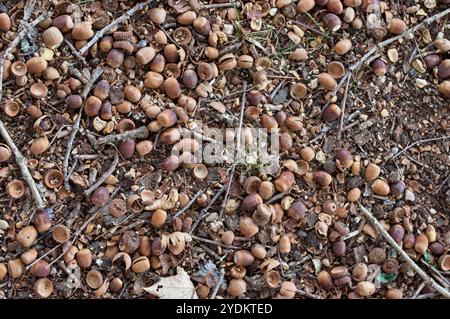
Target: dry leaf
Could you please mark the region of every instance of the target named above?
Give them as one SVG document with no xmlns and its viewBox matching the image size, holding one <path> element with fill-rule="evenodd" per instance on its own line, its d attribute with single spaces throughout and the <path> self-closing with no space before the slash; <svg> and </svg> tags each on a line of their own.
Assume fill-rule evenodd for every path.
<svg viewBox="0 0 450 319">
<path fill-rule="evenodd" d="M 177 275 L 169 277 L 162 277 L 158 282 L 153 285 L 142 289 L 147 292 L 161 299 L 198 299 L 194 286 L 189 276 L 182 267 L 177 267 Z"/>
</svg>

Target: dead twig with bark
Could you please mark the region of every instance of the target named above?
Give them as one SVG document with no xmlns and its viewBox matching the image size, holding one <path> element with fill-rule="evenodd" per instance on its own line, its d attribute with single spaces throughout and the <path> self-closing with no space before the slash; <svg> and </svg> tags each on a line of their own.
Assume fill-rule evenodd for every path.
<svg viewBox="0 0 450 319">
<path fill-rule="evenodd" d="M 386 230 L 381 224 L 362 204 L 358 203 L 360 209 L 364 216 L 370 223 L 396 251 L 411 267 L 423 280 L 425 284 L 437 291 L 441 295 L 450 300 L 450 291 L 446 289 L 440 285 L 420 268 L 409 256 L 397 243 L 389 234 Z"/>
<path fill-rule="evenodd" d="M 441 137 L 425 139 L 420 140 L 413 143 L 409 145 L 399 152 L 392 157 L 391 160 L 393 160 L 399 156 L 404 153 L 411 148 L 417 145 L 419 145 L 425 143 L 439 141 L 443 140 L 450 139 L 450 136 L 443 136 Z"/>
<path fill-rule="evenodd" d="M 85 197 L 89 197 L 93 191 L 94 191 L 113 173 L 116 168 L 119 161 L 119 155 L 115 152 L 114 158 L 108 170 L 104 172 L 96 182 L 86 190 L 84 191 Z"/>
<path fill-rule="evenodd" d="M 149 133 L 148 128 L 144 126 L 139 127 L 139 128 L 121 133 L 119 134 L 113 134 L 98 138 L 97 142 L 100 144 L 108 144 L 126 140 L 129 139 L 140 139 L 148 137 Z"/>
</svg>

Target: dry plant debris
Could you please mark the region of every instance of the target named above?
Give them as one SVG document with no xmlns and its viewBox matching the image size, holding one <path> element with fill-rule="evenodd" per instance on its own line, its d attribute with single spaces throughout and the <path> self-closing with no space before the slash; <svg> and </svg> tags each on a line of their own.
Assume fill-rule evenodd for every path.
<svg viewBox="0 0 450 319">
<path fill-rule="evenodd" d="M 75 1 L 12 0 L 0 3 L 0 299 L 27 298 L 304 298 L 315 299 L 338 298 L 450 298 L 450 127 L 450 33 L 448 28 L 449 0 L 401 1 L 359 0 L 223 0 L 131 1 L 127 0 Z"/>
</svg>

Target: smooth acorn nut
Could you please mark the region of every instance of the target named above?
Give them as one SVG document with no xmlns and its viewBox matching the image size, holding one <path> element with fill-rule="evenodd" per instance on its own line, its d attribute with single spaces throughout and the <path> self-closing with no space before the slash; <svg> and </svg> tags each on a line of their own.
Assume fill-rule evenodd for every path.
<svg viewBox="0 0 450 319">
<path fill-rule="evenodd" d="M 182 162 L 181 162 L 180 158 L 174 155 L 171 155 L 162 161 L 161 168 L 164 170 L 169 171 L 173 171 L 177 169 L 178 169 Z"/>
<path fill-rule="evenodd" d="M 162 227 L 165 223 L 167 219 L 167 212 L 161 209 L 158 209 L 154 211 L 151 217 L 151 223 L 154 227 L 158 228 Z"/>
<path fill-rule="evenodd" d="M 295 178 L 294 174 L 290 171 L 285 171 L 280 174 L 280 176 L 275 180 L 274 184 L 276 189 L 280 192 L 285 192 L 291 188 L 295 182 Z"/>
<path fill-rule="evenodd" d="M 280 239 L 278 245 L 279 243 L 279 250 L 281 254 L 288 254 L 291 250 L 291 245 L 289 237 L 287 235 L 283 235 Z"/>
<path fill-rule="evenodd" d="M 31 246 L 37 238 L 38 233 L 35 227 L 33 226 L 26 226 L 20 230 L 16 237 L 17 241 L 25 248 Z"/>
<path fill-rule="evenodd" d="M 414 247 L 416 238 L 415 237 L 413 233 L 406 233 L 403 239 L 403 247 L 406 249 L 410 249 Z"/>
<path fill-rule="evenodd" d="M 322 20 L 325 25 L 328 29 L 329 31 L 334 32 L 338 31 L 341 28 L 342 24 L 341 20 L 336 14 L 330 13 L 328 13 L 323 16 Z"/>
<path fill-rule="evenodd" d="M 275 186 L 269 181 L 264 181 L 260 183 L 258 191 L 259 194 L 263 200 L 268 200 L 273 197 L 273 196 L 275 192 Z"/>
<path fill-rule="evenodd" d="M 336 158 L 340 163 L 342 168 L 350 168 L 353 164 L 353 157 L 351 153 L 346 149 L 340 149 L 336 151 Z"/>
<path fill-rule="evenodd" d="M 379 175 L 381 171 L 380 167 L 377 165 L 373 163 L 370 163 L 366 168 L 365 170 L 364 177 L 367 182 L 369 182 L 375 180 Z"/>
<path fill-rule="evenodd" d="M 198 82 L 198 78 L 197 73 L 193 70 L 189 69 L 183 72 L 182 79 L 183 85 L 188 88 L 192 89 L 196 87 Z"/>
<path fill-rule="evenodd" d="M 416 235 L 415 241 L 414 248 L 416 252 L 420 254 L 424 254 L 427 250 L 428 249 L 429 241 L 426 235 L 425 234 L 421 234 L 417 236 Z"/>
<path fill-rule="evenodd" d="M 148 140 L 143 140 L 145 141 L 141 141 L 136 144 L 136 150 L 139 155 L 140 156 L 144 156 L 148 154 L 152 151 L 153 147 L 153 143 L 152 142 Z"/>
<path fill-rule="evenodd" d="M 156 24 L 163 24 L 166 18 L 166 10 L 162 8 L 153 8 L 148 11 L 148 13 L 149 17 L 152 22 Z"/>
<path fill-rule="evenodd" d="M 319 285 L 322 289 L 329 290 L 333 288 L 333 279 L 330 274 L 326 271 L 322 270 L 324 271 L 319 272 L 317 276 L 317 280 Z"/>
<path fill-rule="evenodd" d="M 335 256 L 344 256 L 345 254 L 346 249 L 346 245 L 345 241 L 339 240 L 334 242 L 333 241 L 332 248 L 332 252 L 333 252 Z"/>
<path fill-rule="evenodd" d="M 44 153 L 48 148 L 49 142 L 47 136 L 43 136 L 34 140 L 30 147 L 30 152 L 34 155 L 38 155 Z"/>
<path fill-rule="evenodd" d="M 242 202 L 242 207 L 244 211 L 253 212 L 258 206 L 258 205 L 263 203 L 263 201 L 261 197 L 258 193 L 254 193 L 247 195 Z"/>
<path fill-rule="evenodd" d="M 5 264 L 1 263 L 0 264 L 0 281 L 2 281 L 6 276 L 8 272 L 7 266 Z"/>
<path fill-rule="evenodd" d="M 108 98 L 110 90 L 110 83 L 106 80 L 100 80 L 96 85 L 94 89 L 94 96 L 101 100 L 106 100 L 104 99 Z"/>
<path fill-rule="evenodd" d="M 43 32 L 43 39 L 45 44 L 47 48 L 49 48 L 53 50 L 59 47 L 64 40 L 64 37 L 61 32 L 57 27 L 50 27 Z"/>
<path fill-rule="evenodd" d="M 388 183 L 387 184 L 384 180 L 378 179 L 374 181 L 371 186 L 372 191 L 377 195 L 383 196 L 387 196 L 390 192 L 390 189 Z"/>
<path fill-rule="evenodd" d="M 133 139 L 129 139 L 119 143 L 118 148 L 118 149 L 121 154 L 125 159 L 133 157 L 135 151 L 136 145 L 135 141 Z"/>
<path fill-rule="evenodd" d="M 176 18 L 176 22 L 181 25 L 191 25 L 195 19 L 196 19 L 197 15 L 194 11 L 189 11 L 191 10 L 179 14 Z"/>
<path fill-rule="evenodd" d="M 267 252 L 264 246 L 260 244 L 256 244 L 252 246 L 251 251 L 252 255 L 259 259 L 264 259 L 266 256 Z"/>
<path fill-rule="evenodd" d="M 354 8 L 358 7 L 362 4 L 362 0 L 344 0 L 343 3 L 344 5 L 348 7 L 352 7 Z"/>
<path fill-rule="evenodd" d="M 330 274 L 333 279 L 337 279 L 342 278 L 348 275 L 348 270 L 346 266 L 337 266 L 332 269 L 331 268 Z"/>
<path fill-rule="evenodd" d="M 195 30 L 201 34 L 205 36 L 208 36 L 211 31 L 211 26 L 209 20 L 206 18 L 201 16 L 196 18 L 195 18 L 192 24 Z"/>
<path fill-rule="evenodd" d="M 293 282 L 289 281 L 284 281 L 281 285 L 279 293 L 283 298 L 289 299 L 293 299 L 295 296 L 297 290 L 296 286 Z"/>
<path fill-rule="evenodd" d="M 258 225 L 256 224 L 252 218 L 248 217 L 241 217 L 239 224 L 240 233 L 245 237 L 248 238 L 254 237 L 253 236 L 258 233 L 259 229 Z"/>
<path fill-rule="evenodd" d="M 389 233 L 394 240 L 398 243 L 402 242 L 405 235 L 405 231 L 402 225 L 397 224 L 392 226 L 391 226 L 389 230 Z"/>
<path fill-rule="evenodd" d="M 437 66 L 441 63 L 441 59 L 439 55 L 435 54 L 430 54 L 426 56 L 423 59 L 427 68 L 428 69 L 432 69 Z"/>
<path fill-rule="evenodd" d="M 378 76 L 382 76 L 386 74 L 387 72 L 387 64 L 381 59 L 375 59 L 372 64 L 372 68 L 375 75 Z"/>
<path fill-rule="evenodd" d="M 73 29 L 74 25 L 73 21 L 70 15 L 61 15 L 56 17 L 55 17 L 52 22 L 52 25 L 57 28 L 63 33 L 65 33 Z"/>
<path fill-rule="evenodd" d="M 255 258 L 251 253 L 250 251 L 246 250 L 237 250 L 234 254 L 233 260 L 236 265 L 239 266 L 245 267 L 249 266 L 254 263 Z"/>
<path fill-rule="evenodd" d="M 53 284 L 51 280 L 47 278 L 39 278 L 34 284 L 33 288 L 34 292 L 39 298 L 43 298 L 44 299 L 50 297 L 53 291 Z"/>
<path fill-rule="evenodd" d="M 398 198 L 399 197 L 403 194 L 406 189 L 406 185 L 403 181 L 400 181 L 390 184 L 390 192 L 395 196 Z"/>
<path fill-rule="evenodd" d="M 438 85 L 438 91 L 445 97 L 449 98 L 450 96 L 450 81 L 446 80 L 447 81 L 444 81 L 439 84 Z"/>
<path fill-rule="evenodd" d="M 113 47 L 114 38 L 108 35 L 106 36 L 104 36 L 99 42 L 99 47 L 100 51 L 104 53 L 108 53 Z"/>
<path fill-rule="evenodd" d="M 158 124 L 163 127 L 170 127 L 176 124 L 176 123 L 178 119 L 176 114 L 174 110 L 170 109 L 167 109 L 158 114 L 157 119 Z"/>
<path fill-rule="evenodd" d="M 4 162 L 8 160 L 11 156 L 11 151 L 8 145 L 0 143 L 0 162 Z"/>
<path fill-rule="evenodd" d="M 48 65 L 46 60 L 42 57 L 38 56 L 39 57 L 34 57 L 29 59 L 26 63 L 26 67 L 29 73 L 32 74 L 37 74 L 41 73 L 46 69 Z"/>
<path fill-rule="evenodd" d="M 227 291 L 230 296 L 233 297 L 238 297 L 246 293 L 246 282 L 242 279 L 231 279 L 228 285 Z"/>
<path fill-rule="evenodd" d="M 88 116 L 92 117 L 97 115 L 99 112 L 102 106 L 102 101 L 98 98 L 95 96 L 89 96 L 85 103 L 84 109 L 84 113 Z"/>
<path fill-rule="evenodd" d="M 106 58 L 106 62 L 110 67 L 114 68 L 118 68 L 123 64 L 125 57 L 124 52 L 118 49 L 113 49 L 109 51 L 107 56 Z"/>
<path fill-rule="evenodd" d="M 318 77 L 318 81 L 319 83 L 324 89 L 332 91 L 333 90 L 336 88 L 337 84 L 336 80 L 333 77 L 333 76 L 327 73 L 320 73 Z"/>
<path fill-rule="evenodd" d="M 352 48 L 352 43 L 350 39 L 345 38 L 340 40 L 336 43 L 334 48 L 336 53 L 339 55 L 343 55 L 350 51 Z"/>
<path fill-rule="evenodd" d="M 289 216 L 295 220 L 299 220 L 304 218 L 306 215 L 306 206 L 300 201 L 296 201 L 290 205 L 288 212 Z"/>
<path fill-rule="evenodd" d="M 173 99 L 177 99 L 181 94 L 181 88 L 179 82 L 174 78 L 169 78 L 164 81 L 163 86 L 162 88 L 169 98 Z"/>
<path fill-rule="evenodd" d="M 112 279 L 109 285 L 109 289 L 113 292 L 117 292 L 121 291 L 121 290 L 123 286 L 123 282 L 120 278 L 116 277 Z"/>
<path fill-rule="evenodd" d="M 68 96 L 67 96 L 65 101 L 68 108 L 72 109 L 73 110 L 79 109 L 81 106 L 83 101 L 81 96 L 77 94 L 72 94 Z"/>
<path fill-rule="evenodd" d="M 94 36 L 94 31 L 93 31 L 91 22 L 87 21 L 83 21 L 75 24 L 73 28 L 71 33 L 73 39 L 78 41 L 87 40 Z"/>
<path fill-rule="evenodd" d="M 69 228 L 67 226 L 63 225 L 56 225 L 52 230 L 52 236 L 55 241 L 59 243 L 63 243 L 67 242 L 70 238 L 71 236 L 71 232 Z"/>
<path fill-rule="evenodd" d="M 438 77 L 442 79 L 446 79 L 450 77 L 450 59 L 445 59 L 438 65 L 437 72 Z"/>
<path fill-rule="evenodd" d="M 336 203 L 332 200 L 326 200 L 322 205 L 322 210 L 327 214 L 331 215 L 335 213 L 337 209 L 337 207 Z"/>
<path fill-rule="evenodd" d="M 164 71 L 165 67 L 165 59 L 163 55 L 161 54 L 156 54 L 154 58 L 150 61 L 149 66 L 150 70 L 155 72 L 160 73 Z"/>
<path fill-rule="evenodd" d="M 372 282 L 364 281 L 360 281 L 356 286 L 356 291 L 358 294 L 359 295 L 363 297 L 368 297 L 374 294 L 376 290 L 375 286 Z"/>
<path fill-rule="evenodd" d="M 350 190 L 347 195 L 347 200 L 352 203 L 357 202 L 359 199 L 361 195 L 361 190 L 358 188 L 354 188 Z"/>
<path fill-rule="evenodd" d="M 439 256 L 443 254 L 445 251 L 445 247 L 442 243 L 438 242 L 433 242 L 429 247 L 430 252 L 435 256 Z"/>
<path fill-rule="evenodd" d="M 91 266 L 92 262 L 92 254 L 90 250 L 86 248 L 85 248 L 77 251 L 76 255 L 76 259 L 79 267 L 84 268 L 88 268 Z"/>
<path fill-rule="evenodd" d="M 50 229 L 52 224 L 49 216 L 45 210 L 39 210 L 35 215 L 33 221 L 33 223 L 39 233 L 42 233 Z"/>
<path fill-rule="evenodd" d="M 103 283 L 103 277 L 101 273 L 99 271 L 95 270 L 90 270 L 86 275 L 86 284 L 92 289 L 96 289 L 100 288 Z"/>
<path fill-rule="evenodd" d="M 21 276 L 23 272 L 24 268 L 24 265 L 21 259 L 13 259 L 9 260 L 7 265 L 8 267 L 8 273 L 10 277 L 14 279 Z"/>
<path fill-rule="evenodd" d="M 387 27 L 389 32 L 393 34 L 398 35 L 404 32 L 407 28 L 406 24 L 402 19 L 396 18 L 392 18 L 389 23 Z"/>
<path fill-rule="evenodd" d="M 156 89 L 162 86 L 164 82 L 164 78 L 161 74 L 151 71 L 150 71 L 145 74 L 144 85 L 148 88 Z"/>
<path fill-rule="evenodd" d="M 341 1 L 342 0 L 329 0 L 326 5 L 327 10 L 337 15 L 341 14 L 343 11 L 343 5 Z"/>
<path fill-rule="evenodd" d="M 2 12 L 1 14 L 0 12 L 0 31 L 5 32 L 9 31 L 11 27 L 11 22 L 10 18 L 7 13 Z"/>
<path fill-rule="evenodd" d="M 291 86 L 290 91 L 290 95 L 293 99 L 298 100 L 299 100 L 306 96 L 307 92 L 307 88 L 305 84 L 301 83 L 295 83 Z"/>
<path fill-rule="evenodd" d="M 221 239 L 221 240 L 224 244 L 228 245 L 231 245 L 233 242 L 235 237 L 233 232 L 231 231 L 226 231 L 222 234 Z"/>
<path fill-rule="evenodd" d="M 26 188 L 24 183 L 21 181 L 17 179 L 16 179 L 9 181 L 6 187 L 6 192 L 9 197 L 13 199 L 18 199 L 22 197 L 25 193 Z"/>
<path fill-rule="evenodd" d="M 30 273 L 34 276 L 42 278 L 42 277 L 46 277 L 50 274 L 51 268 L 48 263 L 44 260 L 38 260 L 37 262 L 33 264 L 30 270 Z"/>
<path fill-rule="evenodd" d="M 101 186 L 96 189 L 91 197 L 91 203 L 95 205 L 97 207 L 103 207 L 107 202 L 109 198 L 109 192 L 107 188 L 102 186 Z"/>
<path fill-rule="evenodd" d="M 362 263 L 357 263 L 359 264 L 356 264 L 352 271 L 352 278 L 356 281 L 358 282 L 366 280 L 368 273 L 368 268 L 366 264 Z"/>
<path fill-rule="evenodd" d="M 387 290 L 385 295 L 386 299 L 403 299 L 403 292 L 399 289 L 395 288 L 391 288 Z"/>
<path fill-rule="evenodd" d="M 146 272 L 149 268 L 150 270 L 150 263 L 149 259 L 145 256 L 141 256 L 132 261 L 132 270 L 136 273 L 141 273 Z"/>
<path fill-rule="evenodd" d="M 169 63 L 174 63 L 178 61 L 179 55 L 178 50 L 175 44 L 169 44 L 164 47 L 163 52 L 166 59 Z"/>
<path fill-rule="evenodd" d="M 313 9 L 315 5 L 316 4 L 314 0 L 300 0 L 297 4 L 297 10 L 301 13 L 307 12 Z"/>
<path fill-rule="evenodd" d="M 258 106 L 261 102 L 263 98 L 263 96 L 261 92 L 257 90 L 252 90 L 248 92 L 247 96 L 247 100 L 251 106 Z"/>
<path fill-rule="evenodd" d="M 34 248 L 31 248 L 22 253 L 20 258 L 24 264 L 28 265 L 34 262 L 36 259 L 38 255 L 38 254 L 37 250 L 33 247 Z M 0 281 L 2 280 L 1 271 L 2 265 L 5 266 L 2 264 L 0 264 Z"/>
<path fill-rule="evenodd" d="M 135 57 L 136 62 L 142 65 L 145 65 L 149 63 L 155 58 L 156 52 L 154 48 L 152 47 L 145 47 L 141 48 L 136 52 Z"/>
<path fill-rule="evenodd" d="M 334 104 L 330 104 L 324 111 L 322 115 L 322 119 L 327 122 L 332 122 L 338 119 L 341 115 L 341 110 L 338 105 Z"/>
<path fill-rule="evenodd" d="M 332 178 L 330 174 L 324 171 L 318 171 L 314 173 L 314 179 L 315 183 L 322 187 L 326 187 L 330 185 L 332 181 Z"/>
</svg>

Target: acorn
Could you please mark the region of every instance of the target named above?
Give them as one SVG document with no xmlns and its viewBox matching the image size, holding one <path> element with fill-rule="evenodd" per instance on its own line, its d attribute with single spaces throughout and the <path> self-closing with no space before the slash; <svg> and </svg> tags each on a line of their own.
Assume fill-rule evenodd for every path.
<svg viewBox="0 0 450 319">
<path fill-rule="evenodd" d="M 166 10 L 163 8 L 151 8 L 148 12 L 149 17 L 152 22 L 156 24 L 163 24 L 166 18 Z"/>
<path fill-rule="evenodd" d="M 405 235 L 405 231 L 402 225 L 397 224 L 392 226 L 391 226 L 389 230 L 389 233 L 394 240 L 398 243 L 402 242 Z"/>
<path fill-rule="evenodd" d="M 94 31 L 93 31 L 91 22 L 87 21 L 83 21 L 75 24 L 73 28 L 71 33 L 74 40 L 79 40 L 77 41 L 83 40 L 87 40 L 94 36 Z"/>
<path fill-rule="evenodd" d="M 231 245 L 233 242 L 235 237 L 233 232 L 231 231 L 226 231 L 222 234 L 221 239 L 221 240 L 224 244 L 228 245 Z"/>
<path fill-rule="evenodd" d="M 395 288 L 391 288 L 387 290 L 385 295 L 386 299 L 403 299 L 403 292 L 399 289 Z"/>
<path fill-rule="evenodd" d="M 74 25 L 73 21 L 70 15 L 59 15 L 52 20 L 52 25 L 57 28 L 63 33 L 65 33 L 73 29 Z"/>
<path fill-rule="evenodd" d="M 287 235 L 283 235 L 280 239 L 278 245 L 279 243 L 279 250 L 281 254 L 288 254 L 291 250 L 291 245 L 289 237 Z"/>
<path fill-rule="evenodd" d="M 150 71 L 145 74 L 144 85 L 149 88 L 155 89 L 160 87 L 162 86 L 164 82 L 164 78 L 161 74 L 151 71 Z"/>
<path fill-rule="evenodd" d="M 37 57 L 33 57 L 26 61 L 26 67 L 29 73 L 32 74 L 37 74 L 41 73 L 46 69 L 48 65 L 46 60 L 42 57 L 38 56 Z"/>
<path fill-rule="evenodd" d="M 315 5 L 316 4 L 314 0 L 300 0 L 297 4 L 297 10 L 301 13 L 307 12 L 313 9 Z"/>
<path fill-rule="evenodd" d="M 26 188 L 24 183 L 21 181 L 17 179 L 12 179 L 6 186 L 6 192 L 9 197 L 13 199 L 18 199 L 22 197 L 25 193 Z"/>
<path fill-rule="evenodd" d="M 179 168 L 181 164 L 182 163 L 179 157 L 178 157 L 174 155 L 170 155 L 170 156 L 163 160 L 163 161 L 161 164 L 161 168 L 164 170 L 169 171 L 173 171 Z"/>
<path fill-rule="evenodd" d="M 403 242 L 403 247 L 406 249 L 410 249 L 414 247 L 416 238 L 415 237 L 413 233 L 408 233 L 404 235 Z"/>
<path fill-rule="evenodd" d="M 319 284 L 320 287 L 326 290 L 329 290 L 333 288 L 333 280 L 330 274 L 326 271 L 320 271 L 317 276 L 317 280 Z"/>
<path fill-rule="evenodd" d="M 11 26 L 11 22 L 10 18 L 7 13 L 2 12 L 1 14 L 0 12 L 0 31 L 4 32 L 8 32 L 10 30 Z"/>
<path fill-rule="evenodd" d="M 99 186 L 94 192 L 91 197 L 91 203 L 95 205 L 97 207 L 103 207 L 108 202 L 109 196 L 109 192 L 107 188 L 102 186 Z"/>
<path fill-rule="evenodd" d="M 337 85 L 337 83 L 333 76 L 327 73 L 320 73 L 318 77 L 318 81 L 321 86 L 325 89 L 330 91 L 335 89 Z"/>
<path fill-rule="evenodd" d="M 64 37 L 61 32 L 57 27 L 50 27 L 43 32 L 43 39 L 46 46 L 47 47 L 53 50 L 59 47 L 64 40 Z"/>
<path fill-rule="evenodd" d="M 325 25 L 328 29 L 329 31 L 334 32 L 338 31 L 341 28 L 342 24 L 341 19 L 335 14 L 331 13 L 327 13 L 323 16 L 322 20 Z"/>
<path fill-rule="evenodd" d="M 131 268 L 136 273 L 141 273 L 146 272 L 149 268 L 150 270 L 150 263 L 149 259 L 145 256 L 141 256 L 133 260 Z"/>
<path fill-rule="evenodd" d="M 356 281 L 358 282 L 366 280 L 368 273 L 368 268 L 366 264 L 362 263 L 357 263 L 353 269 L 352 272 L 352 278 Z"/>
<path fill-rule="evenodd" d="M 43 298 L 43 299 L 47 298 L 52 294 L 53 290 L 53 284 L 51 280 L 47 278 L 39 278 L 34 284 L 33 289 L 35 293 L 39 298 Z"/>
<path fill-rule="evenodd" d="M 366 168 L 365 170 L 364 177 L 367 182 L 369 182 L 375 180 L 379 175 L 381 171 L 380 167 L 377 165 L 373 163 L 370 163 Z"/>
<path fill-rule="evenodd" d="M 257 209 L 258 205 L 263 203 L 263 201 L 261 197 L 258 193 L 254 193 L 247 195 L 242 202 L 242 207 L 244 211 L 252 212 Z"/>
<path fill-rule="evenodd" d="M 398 198 L 403 194 L 406 189 L 406 184 L 402 181 L 397 181 L 397 182 L 390 184 L 390 192 L 395 196 Z"/>
<path fill-rule="evenodd" d="M 406 24 L 402 19 L 396 18 L 392 18 L 389 23 L 387 27 L 389 32 L 393 34 L 398 35 L 404 32 L 407 28 Z"/>
<path fill-rule="evenodd" d="M 379 59 L 375 59 L 372 63 L 372 67 L 373 71 L 376 76 L 382 76 L 386 74 L 387 72 L 387 65 L 382 59 L 378 58 Z"/>
<path fill-rule="evenodd" d="M 177 23 L 181 25 L 191 25 L 195 19 L 196 19 L 197 15 L 194 11 L 190 11 L 190 10 L 177 15 L 176 20 Z"/>
<path fill-rule="evenodd" d="M 363 297 L 368 297 L 374 294 L 376 290 L 375 286 L 372 282 L 364 281 L 360 281 L 356 286 L 356 291 L 358 294 L 359 295 Z"/>
<path fill-rule="evenodd" d="M 156 52 L 154 48 L 152 47 L 145 47 L 141 48 L 136 52 L 135 57 L 136 62 L 142 65 L 145 65 L 149 63 L 155 58 Z"/>
<path fill-rule="evenodd" d="M 353 157 L 351 153 L 346 149 L 340 149 L 336 151 L 336 159 L 339 161 L 342 168 L 350 168 L 353 164 Z"/>
<path fill-rule="evenodd" d="M 165 80 L 162 87 L 165 93 L 172 99 L 177 99 L 181 94 L 181 88 L 179 83 L 176 78 L 169 78 Z"/>
<path fill-rule="evenodd" d="M 200 17 L 195 18 L 192 24 L 195 30 L 201 34 L 202 35 L 207 36 L 210 34 L 211 30 L 211 26 L 209 20 L 204 17 L 200 16 Z"/>
<path fill-rule="evenodd" d="M 254 263 L 255 258 L 251 253 L 250 251 L 246 250 L 237 250 L 234 254 L 233 260 L 236 265 L 238 266 L 245 267 L 249 266 Z"/>
<path fill-rule="evenodd" d="M 118 148 L 118 149 L 121 154 L 125 159 L 133 157 L 135 151 L 136 145 L 135 140 L 131 139 L 129 139 L 119 143 Z"/>
<path fill-rule="evenodd" d="M 106 58 L 106 62 L 110 67 L 114 68 L 118 68 L 123 64 L 125 57 L 124 52 L 118 49 L 113 49 L 109 51 L 107 56 Z"/>
<path fill-rule="evenodd" d="M 70 240 L 71 234 L 70 230 L 67 226 L 63 225 L 56 225 L 52 230 L 52 236 L 55 241 L 59 243 L 64 243 Z"/>
<path fill-rule="evenodd" d="M 437 72 L 438 77 L 442 79 L 446 79 L 450 77 L 450 59 L 445 59 L 438 65 Z"/>
<path fill-rule="evenodd" d="M 244 236 L 244 237 L 249 238 L 253 237 L 257 232 L 258 234 L 259 228 L 258 226 L 251 217 L 241 217 L 239 224 L 240 233 Z"/>
<path fill-rule="evenodd" d="M 274 184 L 276 189 L 280 192 L 285 192 L 290 189 L 295 182 L 295 178 L 294 174 L 290 171 L 283 171 L 280 175 L 275 181 Z"/>
<path fill-rule="evenodd" d="M 38 233 L 35 227 L 33 226 L 26 226 L 20 230 L 16 237 L 17 241 L 25 248 L 31 246 L 37 238 Z"/>
<path fill-rule="evenodd" d="M 331 215 L 335 213 L 337 209 L 337 207 L 336 203 L 332 200 L 326 200 L 322 205 L 322 210 L 327 214 Z"/>
<path fill-rule="evenodd" d="M 439 256 L 443 254 L 445 251 L 445 247 L 442 243 L 438 242 L 433 242 L 429 247 L 430 252 L 435 256 Z"/>
<path fill-rule="evenodd" d="M 279 293 L 283 298 L 291 299 L 295 297 L 295 296 L 297 289 L 294 283 L 290 281 L 284 281 L 281 285 Z"/>
<path fill-rule="evenodd" d="M 228 285 L 227 291 L 230 296 L 233 297 L 238 297 L 246 293 L 246 282 L 242 279 L 231 279 Z"/>
<path fill-rule="evenodd" d="M 343 11 L 343 5 L 341 1 L 342 0 L 329 0 L 326 5 L 327 10 L 337 15 L 341 14 Z"/>
<path fill-rule="evenodd" d="M 101 52 L 108 53 L 113 47 L 114 38 L 108 35 L 106 36 L 105 36 L 99 41 L 99 45 L 98 45 Z"/>
<path fill-rule="evenodd" d="M 354 188 L 348 191 L 347 197 L 348 201 L 353 203 L 358 201 L 361 195 L 361 190 L 358 188 Z"/>
<path fill-rule="evenodd" d="M 324 111 L 322 114 L 322 119 L 327 122 L 332 122 L 338 119 L 341 115 L 341 110 L 338 105 L 334 104 L 330 104 Z"/>
<path fill-rule="evenodd" d="M 51 268 L 48 263 L 44 260 L 38 260 L 37 262 L 33 264 L 30 270 L 30 273 L 34 276 L 42 278 L 42 277 L 46 277 L 50 274 Z"/>
<path fill-rule="evenodd" d="M 352 43 L 350 39 L 346 38 L 340 40 L 336 43 L 334 48 L 336 53 L 339 55 L 343 55 L 350 51 L 352 48 Z"/>
<path fill-rule="evenodd" d="M 8 160 L 11 156 L 11 150 L 8 145 L 0 143 L 0 162 L 4 162 Z"/>
<path fill-rule="evenodd" d="M 153 147 L 153 143 L 151 141 L 147 140 L 145 140 L 138 142 L 136 145 L 136 151 L 139 155 L 140 156 L 144 156 L 148 154 L 152 151 Z"/>
<path fill-rule="evenodd" d="M 41 233 L 45 232 L 50 229 L 52 224 L 50 218 L 48 214 L 45 210 L 39 210 L 35 215 L 33 220 L 33 224 L 34 224 L 38 232 Z"/>
<path fill-rule="evenodd" d="M 438 89 L 440 93 L 441 94 L 445 97 L 450 98 L 450 81 L 446 80 L 447 81 L 444 81 L 439 84 L 438 85 Z"/>
<path fill-rule="evenodd" d="M 374 181 L 371 186 L 372 191 L 377 195 L 383 196 L 387 196 L 390 192 L 390 190 L 389 186 L 384 180 L 378 179 Z"/>
<path fill-rule="evenodd" d="M 435 54 L 430 54 L 426 56 L 423 59 L 427 68 L 428 69 L 432 69 L 437 66 L 441 63 L 441 59 L 439 55 Z"/>
<path fill-rule="evenodd" d="M 289 216 L 294 219 L 297 220 L 303 219 L 306 215 L 306 206 L 300 201 L 296 201 L 290 205 L 288 212 Z"/>
<path fill-rule="evenodd" d="M 88 268 L 91 266 L 92 262 L 92 254 L 90 250 L 86 248 L 85 248 L 77 251 L 76 255 L 76 259 L 79 266 L 79 267 L 84 268 Z"/>
<path fill-rule="evenodd" d="M 341 240 L 340 240 L 333 242 L 332 247 L 332 252 L 333 252 L 335 256 L 344 256 L 345 254 L 346 249 L 346 245 L 345 241 Z"/>
<path fill-rule="evenodd" d="M 331 175 L 324 171 L 318 171 L 314 173 L 314 180 L 316 183 L 317 184 L 322 187 L 326 187 L 330 185 L 332 181 L 332 179 Z"/>
</svg>

